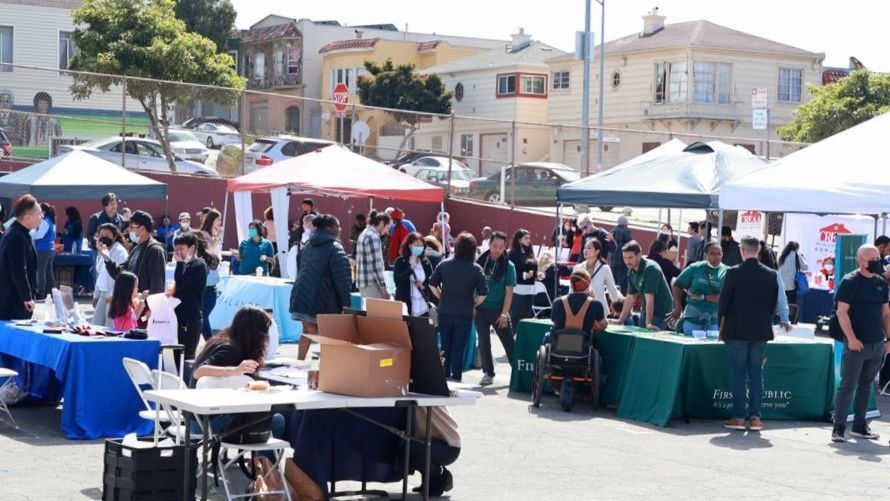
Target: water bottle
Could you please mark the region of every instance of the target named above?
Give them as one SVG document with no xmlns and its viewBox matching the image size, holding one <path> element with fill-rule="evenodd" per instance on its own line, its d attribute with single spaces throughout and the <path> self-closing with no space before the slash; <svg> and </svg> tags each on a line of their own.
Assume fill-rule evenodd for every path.
<svg viewBox="0 0 890 501">
<path fill-rule="evenodd" d="M 258 266 L 255 271 L 255 276 L 257 277 L 261 277 L 264 275 L 264 271 L 262 266 Z"/>
<path fill-rule="evenodd" d="M 229 262 L 225 261 L 219 264 L 219 272 L 220 276 L 229 276 L 231 271 L 230 264 Z"/>
</svg>

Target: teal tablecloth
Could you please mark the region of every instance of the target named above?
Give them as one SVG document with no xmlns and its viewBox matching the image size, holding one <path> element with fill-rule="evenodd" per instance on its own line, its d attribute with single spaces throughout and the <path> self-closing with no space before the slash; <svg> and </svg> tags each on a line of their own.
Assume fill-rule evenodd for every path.
<svg viewBox="0 0 890 501">
<path fill-rule="evenodd" d="M 247 275 L 221 276 L 217 289 L 219 294 L 216 306 L 211 313 L 209 318 L 211 326 L 215 331 L 227 327 L 238 310 L 244 305 L 253 305 L 263 308 L 271 308 L 273 312 L 273 317 L 278 327 L 281 343 L 292 343 L 298 341 L 302 331 L 302 324 L 292 319 L 289 312 L 290 304 L 290 294 L 293 286 L 292 282 L 278 278 L 268 277 L 258 277 Z"/>
</svg>

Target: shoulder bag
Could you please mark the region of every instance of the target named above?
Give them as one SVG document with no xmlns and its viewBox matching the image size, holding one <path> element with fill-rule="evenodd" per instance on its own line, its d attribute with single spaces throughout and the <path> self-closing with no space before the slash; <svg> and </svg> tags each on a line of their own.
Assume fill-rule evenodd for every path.
<svg viewBox="0 0 890 501">
<path fill-rule="evenodd" d="M 809 285 L 808 280 L 805 273 L 801 271 L 800 266 L 799 255 L 795 251 L 796 270 L 795 279 L 795 284 L 799 295 L 802 294 L 807 294 L 809 290 Z"/>
</svg>

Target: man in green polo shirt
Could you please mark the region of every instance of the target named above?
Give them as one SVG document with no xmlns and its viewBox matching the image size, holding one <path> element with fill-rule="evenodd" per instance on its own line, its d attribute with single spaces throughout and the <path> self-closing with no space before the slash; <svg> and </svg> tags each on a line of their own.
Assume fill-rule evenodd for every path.
<svg viewBox="0 0 890 501">
<path fill-rule="evenodd" d="M 615 323 L 623 325 L 631 313 L 637 297 L 641 295 L 640 325 L 649 329 L 662 330 L 666 329 L 666 320 L 673 307 L 672 295 L 662 270 L 656 262 L 643 258 L 641 246 L 635 241 L 629 241 L 622 249 L 623 260 L 628 269 L 628 288 L 621 314 Z"/>
<path fill-rule="evenodd" d="M 477 263 L 483 270 L 488 291 L 484 301 L 477 307 L 474 321 L 477 332 L 480 360 L 484 374 L 480 381 L 480 387 L 492 384 L 495 376 L 493 359 L 491 350 L 490 331 L 493 327 L 503 346 L 511 366 L 514 348 L 513 328 L 510 321 L 509 313 L 512 302 L 513 290 L 517 282 L 516 270 L 514 265 L 506 256 L 507 235 L 500 231 L 494 231 L 489 241 L 489 249 L 477 259 Z"/>
</svg>

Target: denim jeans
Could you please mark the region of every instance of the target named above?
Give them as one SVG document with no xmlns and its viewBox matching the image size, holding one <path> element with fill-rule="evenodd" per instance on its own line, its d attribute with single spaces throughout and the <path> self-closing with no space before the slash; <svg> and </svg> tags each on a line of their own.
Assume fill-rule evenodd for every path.
<svg viewBox="0 0 890 501">
<path fill-rule="evenodd" d="M 480 358 L 481 363 L 484 374 L 492 376 L 495 376 L 493 359 L 491 349 L 490 328 L 494 327 L 496 333 L 505 350 L 508 361 L 512 364 L 515 342 L 514 343 L 513 330 L 508 317 L 506 327 L 500 327 L 496 324 L 501 314 L 502 308 L 490 309 L 477 308 L 474 322 L 476 327 Z"/>
<path fill-rule="evenodd" d="M 846 422 L 851 399 L 853 400 L 854 419 L 853 423 L 854 429 L 864 426 L 866 422 L 866 415 L 871 388 L 883 361 L 884 347 L 883 341 L 875 343 L 863 343 L 863 349 L 858 352 L 851 351 L 845 342 L 841 365 L 841 382 L 836 394 L 834 421 L 834 426 L 843 426 Z"/>
<path fill-rule="evenodd" d="M 212 337 L 213 333 L 209 320 L 209 316 L 215 307 L 217 302 L 217 292 L 215 287 L 213 288 L 205 288 L 202 299 L 202 314 L 203 318 L 202 325 L 202 337 L 206 340 Z"/>
<path fill-rule="evenodd" d="M 444 368 L 446 375 L 455 380 L 460 381 L 462 377 L 466 346 L 471 331 L 472 323 L 472 316 L 458 316 L 440 313 L 438 318 L 439 324 L 438 328 L 441 337 L 442 349 L 444 353 L 445 364 Z"/>
<path fill-rule="evenodd" d="M 761 405 L 763 389 L 763 379 L 762 374 L 766 341 L 746 341 L 729 340 L 725 342 L 729 360 L 733 398 L 732 418 L 743 419 L 754 417 L 761 417 Z M 746 414 L 746 401 L 749 408 Z"/>
</svg>

